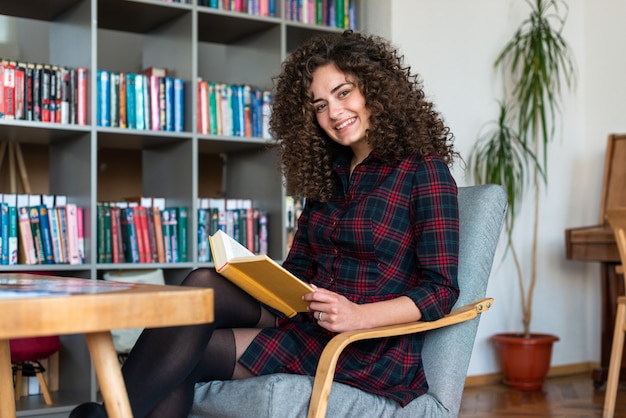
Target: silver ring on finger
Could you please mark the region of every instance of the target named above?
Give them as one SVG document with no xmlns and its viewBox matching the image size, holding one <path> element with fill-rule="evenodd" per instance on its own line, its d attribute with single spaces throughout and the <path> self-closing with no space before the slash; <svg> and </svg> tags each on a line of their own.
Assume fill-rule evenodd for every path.
<svg viewBox="0 0 626 418">
<path fill-rule="evenodd" d="M 318 321 L 322 321 L 322 312 L 320 312 L 322 311 L 318 312 Z"/>
</svg>

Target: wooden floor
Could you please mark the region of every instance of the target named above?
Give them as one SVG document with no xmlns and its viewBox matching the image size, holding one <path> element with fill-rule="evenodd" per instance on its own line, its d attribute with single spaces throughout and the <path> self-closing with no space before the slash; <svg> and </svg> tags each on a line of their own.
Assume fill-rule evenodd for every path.
<svg viewBox="0 0 626 418">
<path fill-rule="evenodd" d="M 525 392 L 509 388 L 503 385 L 468 387 L 464 390 L 459 417 L 464 418 L 493 418 L 536 417 L 577 418 L 602 417 L 604 397 L 604 387 L 595 390 L 589 372 L 570 376 L 548 378 L 541 391 Z M 626 386 L 622 386 L 618 391 L 615 418 L 626 418 Z"/>
</svg>

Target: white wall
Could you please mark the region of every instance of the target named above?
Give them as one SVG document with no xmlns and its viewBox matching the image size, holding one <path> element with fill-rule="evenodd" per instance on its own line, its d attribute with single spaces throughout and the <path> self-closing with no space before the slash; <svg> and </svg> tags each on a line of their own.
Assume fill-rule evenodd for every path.
<svg viewBox="0 0 626 418">
<path fill-rule="evenodd" d="M 538 272 L 539 279 L 536 287 L 532 331 L 557 334 L 561 338 L 554 348 L 552 366 L 600 361 L 600 295 L 599 264 L 567 261 L 564 254 L 564 229 L 597 224 L 607 134 L 626 131 L 626 99 L 626 88 L 624 44 L 626 40 L 626 3 L 612 0 L 568 0 L 569 15 L 564 35 L 573 49 L 578 67 L 578 81 L 575 92 L 564 96 L 561 124 L 550 150 L 549 187 L 541 201 Z M 364 29 L 389 38 L 404 52 L 407 61 L 423 78 L 426 92 L 442 113 L 455 135 L 457 148 L 466 159 L 483 123 L 497 117 L 497 101 L 501 96 L 500 81 L 491 64 L 528 11 L 527 3 L 517 0 L 385 0 L 367 3 L 368 20 Z M 516 276 L 510 257 L 501 262 L 502 251 L 500 247 L 487 293 L 495 298 L 494 308 L 482 317 L 468 375 L 495 373 L 499 371 L 489 337 L 496 332 L 521 330 L 521 310 Z M 517 225 L 516 241 L 524 266 L 529 265 L 533 207 L 524 206 Z M 462 164 L 457 164 L 453 171 L 459 185 L 471 185 L 471 180 L 464 172 Z"/>
</svg>

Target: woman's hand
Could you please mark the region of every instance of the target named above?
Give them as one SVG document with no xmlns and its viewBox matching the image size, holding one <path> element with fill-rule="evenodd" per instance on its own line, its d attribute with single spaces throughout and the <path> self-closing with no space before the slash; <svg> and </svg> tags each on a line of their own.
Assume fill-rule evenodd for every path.
<svg viewBox="0 0 626 418">
<path fill-rule="evenodd" d="M 360 329 L 367 329 L 379 326 L 392 325 L 414 321 L 421 320 L 421 312 L 410 298 L 403 296 L 385 301 L 366 304 L 359 304 L 352 302 L 340 294 L 312 285 L 314 291 L 303 296 L 303 300 L 309 302 L 308 309 L 321 327 L 333 332 L 342 332 Z"/>
<path fill-rule="evenodd" d="M 346 297 L 331 291 L 312 285 L 314 291 L 303 296 L 303 300 L 310 302 L 308 309 L 313 315 L 321 327 L 333 332 L 342 332 L 365 328 L 361 321 L 361 314 L 362 306 L 350 301 Z"/>
</svg>

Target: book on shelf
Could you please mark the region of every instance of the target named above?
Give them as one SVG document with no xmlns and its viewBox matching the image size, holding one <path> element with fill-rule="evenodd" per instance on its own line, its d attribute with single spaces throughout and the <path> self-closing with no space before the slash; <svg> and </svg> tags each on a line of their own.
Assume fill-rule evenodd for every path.
<svg viewBox="0 0 626 418">
<path fill-rule="evenodd" d="M 87 103 L 86 89 L 79 94 L 75 94 L 70 90 L 78 86 L 78 82 L 72 83 L 73 78 L 77 80 L 77 74 L 80 70 L 86 80 L 86 69 L 80 69 L 48 64 L 39 64 L 17 61 L 0 60 L 0 119 L 11 119 L 35 121 L 54 123 L 66 123 L 77 124 L 76 114 L 79 106 L 86 111 Z M 84 89 L 88 88 L 85 83 Z"/>
<path fill-rule="evenodd" d="M 298 278 L 266 255 L 255 255 L 234 239 L 222 231 L 218 231 L 210 237 L 211 249 L 215 265 L 216 271 L 228 279 L 258 300 L 290 317 L 295 316 L 297 312 L 307 312 L 308 302 L 302 301 L 302 296 L 307 293 L 313 292 L 313 288 Z"/>
</svg>

